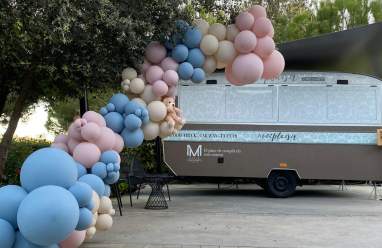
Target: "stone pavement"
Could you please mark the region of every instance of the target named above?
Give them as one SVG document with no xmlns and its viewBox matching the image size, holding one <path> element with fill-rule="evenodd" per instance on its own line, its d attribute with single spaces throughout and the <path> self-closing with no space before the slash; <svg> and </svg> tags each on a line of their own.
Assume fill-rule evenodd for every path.
<svg viewBox="0 0 382 248">
<path fill-rule="evenodd" d="M 217 185 L 207 184 L 195 185 L 170 185 L 172 199 L 167 210 L 144 210 L 149 191 L 148 185 L 139 200 L 134 199 L 134 205 L 132 209 L 129 205 L 128 197 L 123 198 L 124 203 L 123 216 L 115 215 L 113 228 L 106 232 L 98 232 L 94 238 L 82 246 L 86 248 L 99 248 L 103 247 L 118 248 L 227 248 L 235 247 L 248 248 L 261 247 L 266 248 L 317 247 L 382 247 L 382 201 L 370 199 L 371 187 L 365 186 L 348 186 L 346 190 L 341 191 L 338 186 L 305 186 L 299 190 L 295 196 L 287 199 L 268 198 L 261 189 L 254 185 L 240 185 L 238 189 L 225 184 L 221 190 L 217 190 Z"/>
</svg>

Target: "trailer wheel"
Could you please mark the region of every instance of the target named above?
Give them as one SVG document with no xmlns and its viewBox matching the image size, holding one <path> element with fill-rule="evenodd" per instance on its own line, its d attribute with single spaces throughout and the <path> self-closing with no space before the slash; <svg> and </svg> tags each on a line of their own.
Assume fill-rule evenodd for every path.
<svg viewBox="0 0 382 248">
<path fill-rule="evenodd" d="M 267 180 L 267 189 L 270 194 L 275 197 L 281 198 L 285 198 L 290 196 L 293 195 L 296 189 L 297 182 L 297 178 L 295 174 L 292 172 L 283 170 L 279 170 L 277 171 L 272 171 L 269 176 Z"/>
</svg>

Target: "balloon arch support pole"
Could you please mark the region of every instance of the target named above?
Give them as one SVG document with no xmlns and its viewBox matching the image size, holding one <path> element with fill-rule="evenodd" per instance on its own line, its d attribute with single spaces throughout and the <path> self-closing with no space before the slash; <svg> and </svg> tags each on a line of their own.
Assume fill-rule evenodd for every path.
<svg viewBox="0 0 382 248">
<path fill-rule="evenodd" d="M 80 109 L 80 116 L 82 117 L 84 113 L 88 111 L 89 109 L 88 102 L 88 98 L 87 87 L 84 87 L 83 94 L 83 95 L 80 99 L 79 97 Z"/>
<path fill-rule="evenodd" d="M 162 159 L 163 161 L 162 150 L 162 141 L 160 137 L 157 137 L 155 140 L 155 151 L 156 169 L 156 173 L 161 173 Z"/>
</svg>

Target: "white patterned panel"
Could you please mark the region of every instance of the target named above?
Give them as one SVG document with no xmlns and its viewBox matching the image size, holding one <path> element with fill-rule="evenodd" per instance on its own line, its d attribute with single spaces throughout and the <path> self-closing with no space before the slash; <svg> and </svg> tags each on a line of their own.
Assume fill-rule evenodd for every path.
<svg viewBox="0 0 382 248">
<path fill-rule="evenodd" d="M 377 97 L 377 92 L 379 89 L 375 87 L 367 87 L 347 86 L 338 86 L 334 87 L 328 91 L 328 121 L 335 123 L 377 123 L 378 121 L 377 106 L 378 102 Z"/>
<path fill-rule="evenodd" d="M 274 122 L 277 115 L 274 113 L 276 109 L 277 96 L 276 87 L 226 87 L 226 120 L 231 123 L 243 123 L 270 122 Z"/>
<path fill-rule="evenodd" d="M 326 89 L 328 87 L 322 86 L 281 86 L 279 89 L 279 121 L 286 123 L 326 123 L 327 110 Z"/>
<path fill-rule="evenodd" d="M 225 95 L 224 86 L 220 85 L 212 86 L 204 86 L 180 86 L 180 107 L 187 122 L 220 122 L 224 119 L 225 113 Z"/>
</svg>

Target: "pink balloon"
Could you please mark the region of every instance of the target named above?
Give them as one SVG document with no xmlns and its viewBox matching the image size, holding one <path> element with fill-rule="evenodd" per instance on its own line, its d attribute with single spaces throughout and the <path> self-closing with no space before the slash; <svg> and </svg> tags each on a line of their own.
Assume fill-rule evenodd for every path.
<svg viewBox="0 0 382 248">
<path fill-rule="evenodd" d="M 73 139 L 80 140 L 82 139 L 81 132 L 81 125 L 78 125 L 78 121 L 77 123 L 76 121 L 71 124 L 70 125 L 68 129 L 68 135 L 69 139 L 71 138 Z"/>
<path fill-rule="evenodd" d="M 144 74 L 140 74 L 139 76 L 138 74 L 138 78 L 142 79 L 145 83 L 146 81 Z"/>
<path fill-rule="evenodd" d="M 68 146 L 64 143 L 52 143 L 51 146 L 52 147 L 63 150 L 66 152 L 69 152 L 69 150 Z"/>
<path fill-rule="evenodd" d="M 263 73 L 264 66 L 262 61 L 258 56 L 253 53 L 248 53 L 250 54 L 242 54 L 235 58 L 235 59 L 232 64 L 232 76 L 237 79 L 240 83 L 245 84 L 252 83 L 260 79 Z"/>
<path fill-rule="evenodd" d="M 161 63 L 161 69 L 162 67 L 163 71 L 172 70 L 177 71 L 179 64 L 174 60 L 170 57 L 166 57 Z"/>
<path fill-rule="evenodd" d="M 235 24 L 240 31 L 247 30 L 251 30 L 255 20 L 253 15 L 248 12 L 241 12 L 235 19 Z"/>
<path fill-rule="evenodd" d="M 84 242 L 86 235 L 86 230 L 82 231 L 78 231 L 74 230 L 69 236 L 69 237 L 59 243 L 60 247 L 61 248 L 78 248 Z"/>
<path fill-rule="evenodd" d="M 151 65 L 152 64 L 148 61 L 146 60 L 148 59 L 144 59 L 144 61 L 140 66 L 140 71 L 141 73 L 145 73 L 147 70 Z"/>
<path fill-rule="evenodd" d="M 54 140 L 54 143 L 62 143 L 67 144 L 68 140 L 68 136 L 64 134 L 59 134 L 61 135 L 56 136 Z"/>
<path fill-rule="evenodd" d="M 272 31 L 272 25 L 271 21 L 267 18 L 263 17 L 259 17 L 261 18 L 256 19 L 252 30 L 256 35 L 259 38 L 263 37 L 267 35 L 270 35 Z"/>
<path fill-rule="evenodd" d="M 154 94 L 159 97 L 166 95 L 168 91 L 168 87 L 166 83 L 164 81 L 160 80 L 159 80 L 155 82 L 154 83 L 152 87 L 153 87 L 152 89 Z"/>
<path fill-rule="evenodd" d="M 171 86 L 175 86 L 178 82 L 179 81 L 179 77 L 176 71 L 172 70 L 168 70 L 164 73 L 163 78 L 163 79 L 167 84 L 167 85 Z"/>
<path fill-rule="evenodd" d="M 270 32 L 268 35 L 269 37 L 273 38 L 274 36 L 274 31 L 275 33 L 274 29 L 273 24 Z"/>
<path fill-rule="evenodd" d="M 239 80 L 235 79 L 232 74 L 232 64 L 230 64 L 225 67 L 225 76 L 226 78 L 231 84 L 241 86 L 239 85 L 244 85 L 242 84 L 241 84 Z"/>
<path fill-rule="evenodd" d="M 251 13 L 254 17 L 256 21 L 257 18 L 263 17 L 266 17 L 267 16 L 266 11 L 267 10 L 263 7 L 259 5 L 255 5 L 253 6 L 248 10 L 250 14 Z"/>
<path fill-rule="evenodd" d="M 149 61 L 154 64 L 159 64 L 166 56 L 167 52 L 165 47 L 158 42 L 156 41 L 152 42 L 147 46 L 145 53 L 145 56 L 148 60 Z"/>
<path fill-rule="evenodd" d="M 122 151 L 124 147 L 124 142 L 122 138 L 119 134 L 115 133 L 114 132 L 115 136 L 115 142 L 113 148 L 112 148 L 113 150 L 118 152 L 118 153 L 122 152 Z"/>
<path fill-rule="evenodd" d="M 283 72 L 285 65 L 285 61 L 283 56 L 279 51 L 275 50 L 268 58 L 264 59 L 264 71 L 262 77 L 265 79 L 272 79 L 277 77 Z"/>
<path fill-rule="evenodd" d="M 81 134 L 83 138 L 84 139 L 90 142 L 94 142 L 100 137 L 101 133 L 101 129 L 97 124 L 93 122 L 89 122 L 89 123 L 81 128 Z"/>
<path fill-rule="evenodd" d="M 151 66 L 146 72 L 146 80 L 151 84 L 153 84 L 155 81 L 163 79 L 162 78 L 164 73 L 161 67 L 154 65 L 155 66 Z"/>
<path fill-rule="evenodd" d="M 235 37 L 234 44 L 235 49 L 241 53 L 248 53 L 252 51 L 253 51 L 256 46 L 257 42 L 257 39 L 254 33 L 250 31 L 246 30 L 244 31 L 242 31 Z"/>
<path fill-rule="evenodd" d="M 77 139 L 69 138 L 68 143 L 69 152 L 72 154 L 75 148 L 81 141 L 75 140 Z"/>
<path fill-rule="evenodd" d="M 167 96 L 174 97 L 177 95 L 177 87 L 175 86 L 170 86 L 167 93 Z"/>
<path fill-rule="evenodd" d="M 107 150 L 111 150 L 114 147 L 115 143 L 115 137 L 114 133 L 110 128 L 106 127 L 102 127 L 101 130 L 101 134 L 99 138 L 95 143 L 102 152 Z"/>
<path fill-rule="evenodd" d="M 266 58 L 272 54 L 272 53 L 275 49 L 275 44 L 272 38 L 268 36 L 265 36 L 265 37 L 257 39 L 257 44 L 255 49 L 254 50 L 255 53 L 262 58 Z"/>
<path fill-rule="evenodd" d="M 91 168 L 95 163 L 99 161 L 101 153 L 100 149 L 94 144 L 92 143 L 86 142 L 82 142 L 76 146 L 73 152 L 73 159 L 83 165 L 87 168 Z"/>
<path fill-rule="evenodd" d="M 102 127 L 106 127 L 106 123 L 104 118 L 103 117 L 103 116 L 96 112 L 92 111 L 86 111 L 82 117 L 84 119 L 88 122 L 92 122 L 97 124 L 98 126 Z"/>
</svg>

